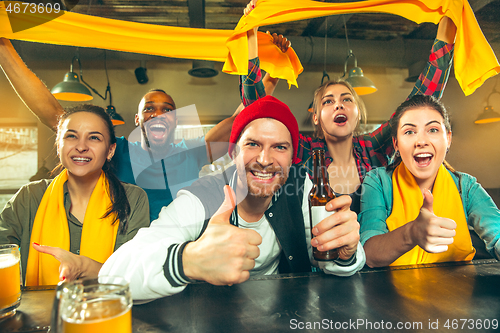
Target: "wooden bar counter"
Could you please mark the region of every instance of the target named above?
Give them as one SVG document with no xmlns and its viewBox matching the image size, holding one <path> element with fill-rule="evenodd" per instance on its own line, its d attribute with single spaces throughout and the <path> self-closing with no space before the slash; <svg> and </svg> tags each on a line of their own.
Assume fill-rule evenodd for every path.
<svg viewBox="0 0 500 333">
<path fill-rule="evenodd" d="M 465 263 L 450 263 L 375 269 L 365 269 L 351 277 L 339 277 L 316 273 L 269 276 L 250 280 L 240 285 L 226 286 L 215 286 L 205 283 L 197 283 L 188 286 L 182 293 L 141 305 L 133 305 L 133 332 L 269 332 L 312 331 L 443 332 L 483 332 L 500 330 L 500 262 L 491 258 Z M 23 290 L 21 305 L 15 316 L 0 322 L 0 332 L 47 332 L 50 324 L 50 315 L 55 291 L 53 287 L 41 288 L 27 288 Z"/>
</svg>

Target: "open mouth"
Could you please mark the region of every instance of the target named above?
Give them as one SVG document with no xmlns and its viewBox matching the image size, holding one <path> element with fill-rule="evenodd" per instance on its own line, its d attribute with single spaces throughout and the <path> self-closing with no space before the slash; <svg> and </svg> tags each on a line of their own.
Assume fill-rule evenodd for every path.
<svg viewBox="0 0 500 333">
<path fill-rule="evenodd" d="M 425 166 L 429 165 L 433 157 L 433 155 L 429 153 L 422 153 L 414 155 L 414 159 L 418 166 L 424 167 Z"/>
<path fill-rule="evenodd" d="M 344 124 L 346 123 L 348 119 L 346 115 L 342 114 L 339 114 L 335 116 L 334 121 L 335 123 L 340 124 Z"/>
<path fill-rule="evenodd" d="M 160 138 L 164 137 L 167 131 L 167 127 L 164 123 L 158 122 L 148 126 L 148 134 L 154 138 Z"/>
<path fill-rule="evenodd" d="M 81 163 L 86 163 L 91 161 L 91 158 L 86 157 L 74 156 L 76 157 L 71 157 L 71 158 L 74 162 Z"/>
</svg>

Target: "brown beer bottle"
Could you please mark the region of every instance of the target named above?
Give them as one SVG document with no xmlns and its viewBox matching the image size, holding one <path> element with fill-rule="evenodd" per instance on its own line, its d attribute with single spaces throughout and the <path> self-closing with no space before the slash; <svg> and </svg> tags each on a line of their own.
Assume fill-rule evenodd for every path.
<svg viewBox="0 0 500 333">
<path fill-rule="evenodd" d="M 326 211 L 325 206 L 329 201 L 335 198 L 335 196 L 327 180 L 327 175 L 325 162 L 324 149 L 313 149 L 313 186 L 309 194 L 309 209 L 311 230 L 311 234 L 313 238 L 312 231 L 313 227 L 328 216 L 334 213 Z M 337 249 L 326 251 L 320 251 L 315 247 L 313 247 L 313 256 L 316 261 L 326 261 L 333 260 L 338 258 L 338 253 Z"/>
</svg>

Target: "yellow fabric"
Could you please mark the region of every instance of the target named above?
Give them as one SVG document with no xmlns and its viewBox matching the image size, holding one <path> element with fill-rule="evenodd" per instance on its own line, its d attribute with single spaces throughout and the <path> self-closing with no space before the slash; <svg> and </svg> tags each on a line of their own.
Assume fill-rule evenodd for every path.
<svg viewBox="0 0 500 333">
<path fill-rule="evenodd" d="M 88 204 L 83 224 L 80 249 L 80 254 L 102 263 L 113 253 L 119 222 L 112 224 L 114 213 L 104 219 L 101 219 L 112 203 L 109 197 L 107 180 L 103 171 L 94 189 Z M 56 247 L 69 251 L 70 247 L 70 237 L 66 211 L 64 207 L 64 195 L 63 186 L 68 178 L 66 169 L 51 182 L 51 183 L 45 192 L 36 214 L 31 235 L 30 242 Z M 27 265 L 26 286 L 53 285 L 59 283 L 59 262 L 51 255 L 42 253 L 30 248 Z"/>
<path fill-rule="evenodd" d="M 246 45 L 246 31 L 255 27 L 336 14 L 367 12 L 376 13 L 387 13 L 402 16 L 417 23 L 430 22 L 437 24 L 444 15 L 451 18 L 457 27 L 457 34 L 455 46 L 455 72 L 457 80 L 466 96 L 475 91 L 486 79 L 499 73 L 500 66 L 494 53 L 483 35 L 467 0 L 448 0 L 444 1 L 432 0 L 376 0 L 346 3 L 328 3 L 309 0 L 260 0 L 254 10 L 246 17 L 242 17 L 227 43 L 230 52 L 229 59 L 224 68 L 228 72 L 236 72 L 241 73 L 246 70 L 247 65 L 243 55 Z"/>
<path fill-rule="evenodd" d="M 0 3 L 0 36 L 14 39 L 64 45 L 98 48 L 190 59 L 203 59 L 217 61 L 226 61 L 223 70 L 228 73 L 237 74 L 247 74 L 248 49 L 246 31 L 256 26 L 261 26 L 336 14 L 365 12 L 376 13 L 388 13 L 402 16 L 417 23 L 428 22 L 437 23 L 445 15 L 451 18 L 457 26 L 457 35 L 455 47 L 455 75 L 466 96 L 475 91 L 486 79 L 500 72 L 500 66 L 496 57 L 483 35 L 467 0 L 372 0 L 348 3 L 327 3 L 309 0 L 261 0 L 249 16 L 242 18 L 234 30 L 203 29 L 170 27 L 113 20 L 68 12 L 47 22 L 52 17 L 48 14 L 12 13 L 8 16 L 5 10 L 7 1 Z M 279 50 L 271 46 L 271 40 L 259 34 L 259 42 L 270 46 L 259 50 L 262 67 L 273 76 L 285 79 L 291 84 L 296 85 L 296 78 L 303 69 L 294 52 L 287 52 L 286 56 L 279 56 Z M 32 28 L 13 33 L 10 25 L 17 26 L 37 25 Z"/>
<path fill-rule="evenodd" d="M 417 246 L 394 261 L 390 266 L 420 264 L 427 263 L 457 261 L 470 261 L 474 257 L 475 251 L 472 244 L 464 211 L 460 195 L 453 179 L 445 167 L 441 164 L 433 188 L 433 210 L 435 215 L 441 217 L 449 218 L 455 221 L 457 226 L 453 244 L 448 246 L 448 250 L 442 253 L 429 253 Z M 392 231 L 417 218 L 423 203 L 423 198 L 422 193 L 414 177 L 402 162 L 394 171 L 392 178 L 393 186 L 393 207 L 391 215 L 386 220 L 388 230 Z"/>
</svg>

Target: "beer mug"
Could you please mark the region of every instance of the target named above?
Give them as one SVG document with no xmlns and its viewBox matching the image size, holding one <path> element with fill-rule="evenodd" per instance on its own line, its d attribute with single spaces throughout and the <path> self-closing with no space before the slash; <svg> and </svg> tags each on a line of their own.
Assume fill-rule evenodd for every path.
<svg viewBox="0 0 500 333">
<path fill-rule="evenodd" d="M 21 296 L 21 279 L 19 246 L 14 244 L 7 244 L 5 245 L 0 245 L 0 319 L 6 318 L 15 314 L 16 310 L 20 304 Z"/>
<path fill-rule="evenodd" d="M 131 314 L 132 300 L 128 283 L 122 277 L 113 277 L 103 276 L 95 279 L 86 279 L 69 282 L 63 282 L 58 285 L 57 289 L 52 312 L 50 332 L 63 333 L 106 333 L 111 332 L 132 333 L 132 319 Z"/>
</svg>

